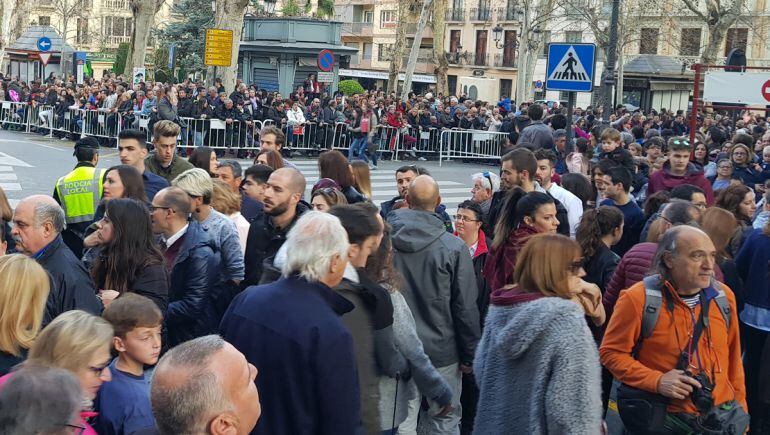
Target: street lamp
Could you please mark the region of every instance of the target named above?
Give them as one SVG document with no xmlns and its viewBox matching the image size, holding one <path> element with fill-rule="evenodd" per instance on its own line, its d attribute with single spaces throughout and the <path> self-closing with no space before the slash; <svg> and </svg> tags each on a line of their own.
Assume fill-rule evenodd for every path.
<svg viewBox="0 0 770 435">
<path fill-rule="evenodd" d="M 493 39 L 498 49 L 503 48 L 504 44 L 500 44 L 502 37 L 503 28 L 498 24 L 492 29 L 493 33 Z"/>
</svg>

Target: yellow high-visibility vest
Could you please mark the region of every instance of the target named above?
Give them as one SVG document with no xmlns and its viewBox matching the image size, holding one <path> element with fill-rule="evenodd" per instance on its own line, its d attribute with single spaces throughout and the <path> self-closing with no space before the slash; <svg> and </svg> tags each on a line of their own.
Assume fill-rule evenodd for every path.
<svg viewBox="0 0 770 435">
<path fill-rule="evenodd" d="M 102 180 L 105 170 L 87 166 L 82 166 L 77 168 L 57 181 L 56 189 L 58 197 L 65 214 L 67 224 L 71 224 L 92 221 L 103 193 L 103 185 Z"/>
</svg>

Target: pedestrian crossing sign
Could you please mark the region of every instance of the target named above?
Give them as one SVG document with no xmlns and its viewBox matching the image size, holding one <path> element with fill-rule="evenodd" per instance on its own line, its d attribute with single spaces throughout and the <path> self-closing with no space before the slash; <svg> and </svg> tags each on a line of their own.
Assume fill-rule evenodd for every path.
<svg viewBox="0 0 770 435">
<path fill-rule="evenodd" d="M 548 47 L 546 89 L 552 91 L 583 92 L 591 92 L 593 88 L 593 83 L 595 71 L 595 62 L 596 46 L 592 44 L 566 43 L 551 43 Z"/>
</svg>

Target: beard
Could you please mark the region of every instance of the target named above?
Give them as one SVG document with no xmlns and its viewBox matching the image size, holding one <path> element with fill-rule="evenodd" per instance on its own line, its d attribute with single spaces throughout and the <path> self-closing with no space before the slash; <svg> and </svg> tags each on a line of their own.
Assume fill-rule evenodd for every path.
<svg viewBox="0 0 770 435">
<path fill-rule="evenodd" d="M 281 203 L 275 205 L 269 210 L 265 210 L 266 214 L 273 216 L 281 215 L 287 211 L 289 207 L 290 201 L 288 198 L 287 200 Z"/>
</svg>

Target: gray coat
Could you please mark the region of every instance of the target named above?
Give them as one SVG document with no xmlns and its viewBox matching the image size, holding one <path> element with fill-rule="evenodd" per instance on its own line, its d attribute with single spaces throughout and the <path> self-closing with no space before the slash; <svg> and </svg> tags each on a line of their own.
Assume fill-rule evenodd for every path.
<svg viewBox="0 0 770 435">
<path fill-rule="evenodd" d="M 421 393 L 443 407 L 451 403 L 452 391 L 448 384 L 431 363 L 415 330 L 415 320 L 402 294 L 394 291 L 391 295 L 394 311 L 393 333 L 398 350 L 408 361 L 411 373 L 411 378 L 407 380 L 390 378 L 386 376 L 381 376 L 379 381 L 380 403 L 379 407 L 381 424 L 383 431 L 399 426 L 406 418 L 408 413 L 408 402 L 417 397 Z"/>
<path fill-rule="evenodd" d="M 406 284 L 404 296 L 415 318 L 417 332 L 432 363 L 438 368 L 458 363 L 471 362 L 480 336 L 479 313 L 476 303 L 478 288 L 471 258 L 468 249 L 462 240 L 446 231 L 443 221 L 436 213 L 407 209 L 399 209 L 388 214 L 387 220 L 393 227 L 392 243 L 395 251 L 394 264 L 404 277 Z"/>
<path fill-rule="evenodd" d="M 480 393 L 473 434 L 483 435 L 536 434 L 599 434 L 602 419 L 600 363 L 597 349 L 580 308 L 573 302 L 555 297 L 546 297 L 532 301 L 508 306 L 491 305 L 487 316 L 483 335 L 478 347 L 474 364 L 474 370 Z"/>
<path fill-rule="evenodd" d="M 535 145 L 536 149 L 545 148 L 554 148 L 553 130 L 548 126 L 539 121 L 534 121 L 522 130 L 518 140 L 516 144 L 530 143 Z"/>
</svg>

